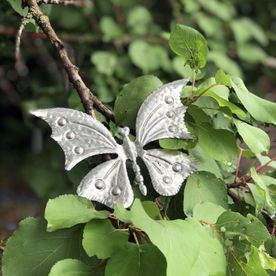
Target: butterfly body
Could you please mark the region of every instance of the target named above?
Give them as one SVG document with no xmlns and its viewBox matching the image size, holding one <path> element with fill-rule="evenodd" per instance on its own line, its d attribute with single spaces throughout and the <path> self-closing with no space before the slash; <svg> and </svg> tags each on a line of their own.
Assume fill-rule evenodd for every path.
<svg viewBox="0 0 276 276">
<path fill-rule="evenodd" d="M 31 113 L 45 120 L 52 127 L 52 138 L 56 140 L 62 148 L 65 154 L 65 167 L 68 171 L 81 161 L 90 156 L 109 153 L 117 154 L 117 158 L 105 162 L 92 169 L 82 180 L 77 190 L 79 195 L 102 203 L 113 209 L 118 201 L 126 208 L 132 204 L 134 196 L 126 168 L 126 160 L 130 160 L 135 174 L 135 182 L 144 196 L 148 193 L 141 170 L 137 162 L 137 157 L 141 158 L 147 168 L 151 178 L 154 189 L 160 194 L 166 196 L 176 195 L 186 177 L 195 170 L 195 166 L 185 153 L 158 149 L 145 150 L 144 146 L 151 142 L 164 138 L 172 138 L 189 139 L 190 135 L 183 120 L 186 109 L 180 101 L 180 93 L 187 80 L 183 79 L 162 86 L 151 94 L 144 102 L 138 112 L 136 123 L 136 141 L 131 141 L 129 137 L 129 127 L 117 128 L 123 139 L 123 144 L 119 145 L 105 126 L 95 119 L 84 113 L 75 110 L 63 108 L 56 108 L 35 110 Z"/>
<path fill-rule="evenodd" d="M 125 152 L 127 159 L 128 159 L 133 162 L 132 163 L 132 168 L 135 174 L 135 183 L 138 185 L 141 192 L 145 197 L 147 193 L 147 189 L 144 183 L 144 179 L 141 173 L 141 171 L 140 167 L 137 162 L 137 157 L 139 156 L 137 155 L 142 156 L 143 149 L 140 149 L 138 145 L 133 142 L 129 139 L 129 133 L 130 131 L 128 127 L 123 127 L 125 128 L 118 128 L 118 132 L 122 135 L 123 139 L 123 148 Z"/>
</svg>

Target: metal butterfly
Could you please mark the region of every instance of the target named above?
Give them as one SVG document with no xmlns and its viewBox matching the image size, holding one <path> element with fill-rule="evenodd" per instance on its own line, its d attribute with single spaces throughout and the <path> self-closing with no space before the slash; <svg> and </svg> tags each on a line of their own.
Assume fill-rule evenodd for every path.
<svg viewBox="0 0 276 276">
<path fill-rule="evenodd" d="M 101 154 L 117 154 L 117 158 L 105 162 L 92 169 L 83 179 L 77 189 L 78 195 L 104 204 L 113 209 L 117 202 L 121 202 L 126 209 L 133 203 L 134 195 L 127 172 L 126 163 L 127 158 L 132 162 L 132 168 L 135 174 L 135 181 L 143 195 L 147 195 L 147 189 L 137 161 L 137 157 L 141 158 L 148 169 L 154 189 L 161 195 L 168 196 L 175 195 L 179 190 L 184 180 L 195 170 L 195 166 L 185 153 L 155 149 L 145 150 L 144 146 L 153 141 L 163 138 L 172 138 L 189 139 L 190 135 L 185 125 L 184 118 L 186 107 L 180 102 L 180 92 L 188 80 L 182 79 L 162 86 L 147 97 L 139 110 L 136 121 L 136 138 L 134 142 L 129 139 L 129 127 L 118 128 L 118 132 L 123 136 L 123 144 L 119 145 L 105 126 L 85 113 L 65 108 L 38 109 L 30 113 L 45 120 L 52 128 L 52 137 L 61 147 L 65 154 L 65 169 L 69 170 L 82 160 L 91 156 Z"/>
</svg>

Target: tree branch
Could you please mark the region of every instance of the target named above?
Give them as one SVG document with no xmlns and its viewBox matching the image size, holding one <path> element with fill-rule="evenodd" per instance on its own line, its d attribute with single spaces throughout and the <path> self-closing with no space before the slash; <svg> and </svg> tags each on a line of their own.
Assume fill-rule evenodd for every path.
<svg viewBox="0 0 276 276">
<path fill-rule="evenodd" d="M 48 17 L 42 13 L 36 1 L 37 0 L 22 0 L 22 7 L 29 7 L 29 13 L 39 26 L 47 37 L 51 43 L 59 57 L 68 76 L 70 81 L 74 87 L 77 91 L 85 109 L 86 113 L 90 114 L 93 118 L 95 116 L 93 108 L 94 107 L 108 119 L 111 120 L 113 119 L 113 115 L 112 111 L 107 108 L 90 90 L 85 84 L 79 74 L 79 69 L 73 64 L 69 58 L 66 50 L 62 42 L 57 35 L 51 25 Z"/>
<path fill-rule="evenodd" d="M 22 34 L 25 27 L 28 22 L 28 14 L 27 16 L 22 18 L 20 25 L 16 34 L 15 49 L 15 67 L 19 75 L 24 75 L 27 69 L 26 66 L 22 60 L 21 51 L 20 52 L 21 38 Z"/>
<path fill-rule="evenodd" d="M 86 6 L 86 2 L 83 0 L 40 0 L 39 3 L 40 4 L 50 4 L 63 5 L 67 6 L 68 5 L 80 7 L 84 7 Z"/>
</svg>

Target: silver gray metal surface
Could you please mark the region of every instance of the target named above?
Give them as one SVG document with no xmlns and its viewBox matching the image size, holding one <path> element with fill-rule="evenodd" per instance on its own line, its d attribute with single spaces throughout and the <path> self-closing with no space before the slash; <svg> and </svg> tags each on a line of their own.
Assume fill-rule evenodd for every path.
<svg viewBox="0 0 276 276">
<path fill-rule="evenodd" d="M 119 145 L 105 126 L 95 119 L 84 113 L 72 109 L 60 108 L 43 109 L 32 111 L 32 114 L 45 120 L 52 127 L 52 138 L 58 142 L 65 154 L 65 167 L 68 171 L 85 158 L 95 155 L 109 153 L 116 153 L 118 157 L 100 164 L 89 172 L 82 180 L 77 190 L 79 195 L 102 203 L 113 209 L 118 201 L 126 208 L 132 204 L 134 196 L 127 172 L 125 160 L 129 159 L 132 163 L 132 168 L 135 174 L 135 181 L 143 195 L 147 195 L 147 188 L 139 166 L 136 160 L 138 156 L 142 158 L 150 174 L 154 189 L 160 194 L 167 196 L 175 195 L 179 190 L 185 178 L 195 170 L 195 166 L 185 153 L 173 151 L 166 151 L 158 149 L 148 150 L 142 149 L 147 143 L 163 138 L 177 138 L 186 139 L 190 137 L 184 121 L 185 109 L 180 100 L 180 93 L 187 80 L 183 79 L 162 86 L 151 94 L 144 102 L 138 112 L 136 123 L 136 139 L 133 143 L 129 138 L 129 129 L 126 127 L 117 129 L 123 138 L 123 144 Z"/>
</svg>

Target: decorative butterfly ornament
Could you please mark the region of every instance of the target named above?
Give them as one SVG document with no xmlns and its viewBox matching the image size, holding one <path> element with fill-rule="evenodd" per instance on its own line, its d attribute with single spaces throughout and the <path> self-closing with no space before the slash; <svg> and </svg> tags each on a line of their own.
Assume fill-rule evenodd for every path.
<svg viewBox="0 0 276 276">
<path fill-rule="evenodd" d="M 161 195 L 168 196 L 175 195 L 179 190 L 185 178 L 195 170 L 195 166 L 185 153 L 173 151 L 166 151 L 159 149 L 144 150 L 144 146 L 153 141 L 163 138 L 170 138 L 189 139 L 190 135 L 185 125 L 184 118 L 186 107 L 180 102 L 180 92 L 188 80 L 183 79 L 162 86 L 147 97 L 139 110 L 136 121 L 136 138 L 134 142 L 129 139 L 129 127 L 118 128 L 118 132 L 123 136 L 123 144 L 119 145 L 105 126 L 85 113 L 65 108 L 38 109 L 30 113 L 45 120 L 52 128 L 52 138 L 58 142 L 65 154 L 65 169 L 70 170 L 78 163 L 88 157 L 100 154 L 117 154 L 117 158 L 105 162 L 92 169 L 82 180 L 77 190 L 78 195 L 97 201 L 113 209 L 118 201 L 126 208 L 132 204 L 134 196 L 127 172 L 126 163 L 128 159 L 132 162 L 132 168 L 135 174 L 135 181 L 143 195 L 147 195 L 147 189 L 137 161 L 137 157 L 141 158 L 148 169 L 154 189 Z"/>
</svg>

